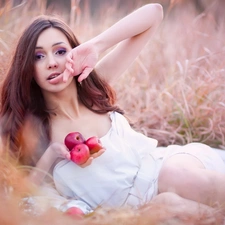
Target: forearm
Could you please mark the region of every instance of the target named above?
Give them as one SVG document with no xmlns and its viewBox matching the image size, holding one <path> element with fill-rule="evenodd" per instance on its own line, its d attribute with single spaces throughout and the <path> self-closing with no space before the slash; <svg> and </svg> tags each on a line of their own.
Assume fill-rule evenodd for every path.
<svg viewBox="0 0 225 225">
<path fill-rule="evenodd" d="M 62 77 L 65 82 L 68 78 L 70 73 L 73 75 L 80 75 L 77 80 L 80 82 L 87 77 L 94 68 L 99 77 L 111 84 L 126 70 L 135 59 L 154 33 L 162 20 L 163 16 L 163 11 L 160 4 L 148 4 L 138 9 L 122 19 L 100 34 L 81 45 L 75 48 L 68 54 L 67 59 L 68 60 L 67 71 Z M 103 53 L 112 47 L 114 48 L 105 55 Z M 103 54 L 105 56 L 100 59 L 99 56 Z"/>
<path fill-rule="evenodd" d="M 50 147 L 49 147 L 42 156 L 36 164 L 37 165 L 33 168 L 32 169 L 29 175 L 29 180 L 30 178 L 31 182 L 37 185 L 40 185 L 43 181 L 45 177 L 49 174 L 50 169 L 55 161 L 57 159 L 52 158 L 52 152 Z"/>
<path fill-rule="evenodd" d="M 127 39 L 131 38 L 148 30 L 151 28 L 159 25 L 163 17 L 163 12 L 162 8 L 160 4 L 148 4 L 138 9 L 130 14 L 119 21 L 102 33 L 94 38 L 90 40 L 95 45 L 98 50 L 100 54 L 109 48 L 113 46 L 126 39 Z"/>
</svg>

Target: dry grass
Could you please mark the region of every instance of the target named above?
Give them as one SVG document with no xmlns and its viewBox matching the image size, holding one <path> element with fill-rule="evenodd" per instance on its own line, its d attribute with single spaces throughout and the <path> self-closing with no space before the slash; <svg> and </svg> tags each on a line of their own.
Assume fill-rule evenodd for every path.
<svg viewBox="0 0 225 225">
<path fill-rule="evenodd" d="M 131 68 L 127 71 L 115 87 L 118 92 L 118 97 L 119 103 L 133 120 L 136 129 L 159 140 L 159 145 L 178 144 L 183 144 L 194 141 L 199 141 L 225 150 L 225 97 L 224 93 L 225 79 L 224 64 L 225 60 L 224 33 L 224 24 L 215 22 L 214 14 L 210 13 L 210 8 L 204 13 L 200 14 L 193 10 L 193 8 L 177 7 L 172 10 L 166 6 L 167 1 L 160 1 L 165 3 L 165 19 L 157 33 L 142 52 Z M 52 11 L 45 9 L 46 1 L 36 1 L 40 3 L 36 5 L 34 1 L 14 7 L 9 4 L 2 8 L 0 12 L 0 58 L 1 56 L 0 78 L 3 78 L 9 61 L 7 56 L 11 53 L 11 49 L 18 34 L 28 23 L 33 17 L 41 13 L 46 13 L 57 14 L 69 22 L 76 32 L 80 40 L 83 41 L 88 39 L 106 28 L 124 14 L 116 8 L 105 6 L 104 4 L 102 9 L 98 11 L 98 24 L 96 19 L 92 20 L 87 16 L 88 12 L 85 7 L 83 13 L 80 9 L 76 11 L 72 10 L 66 12 L 55 11 L 57 8 L 50 7 Z M 141 3 L 141 1 L 134 1 L 137 3 L 130 6 L 134 7 Z M 105 12 L 107 12 L 107 21 L 105 18 Z M 75 18 L 75 22 L 70 20 L 71 18 Z"/>
<path fill-rule="evenodd" d="M 175 5 L 169 5 L 167 0 L 160 0 L 165 7 L 165 18 L 157 33 L 131 67 L 121 78 L 115 87 L 118 92 L 118 99 L 120 106 L 124 108 L 128 115 L 132 119 L 135 129 L 159 140 L 159 145 L 178 144 L 183 144 L 194 141 L 199 141 L 221 149 L 225 149 L 225 53 L 224 25 L 215 20 L 215 14 L 208 8 L 202 15 L 192 7 L 182 8 L 181 1 L 172 1 Z M 1 203 L 0 210 L 0 224 L 8 225 L 13 224 L 74 224 L 74 219 L 69 218 L 56 210 L 49 209 L 40 216 L 21 212 L 19 205 L 20 198 L 36 192 L 30 183 L 24 179 L 24 174 L 8 159 L 2 158 L 0 164 L 1 175 L 0 180 Z M 185 215 L 177 216 L 173 209 L 165 206 L 152 203 L 137 211 L 126 209 L 99 209 L 92 215 L 82 220 L 77 220 L 75 224 L 135 224 L 139 225 L 150 224 L 220 224 L 218 215 L 196 215 L 196 217 Z M 17 6 L 13 6 L 11 1 L 5 1 L 8 3 L 0 7 L 0 80 L 4 79 L 13 46 L 18 34 L 33 17 L 41 13 L 46 13 L 46 1 L 28 1 Z M 101 21 L 97 27 L 96 20 L 91 20 L 87 7 L 83 9 L 73 7 L 67 14 L 57 11 L 57 13 L 66 19 L 76 31 L 80 40 L 86 40 L 108 27 L 121 16 L 125 13 L 125 10 L 118 11 L 118 9 L 104 5 L 98 13 L 98 22 Z M 131 7 L 136 7 L 141 4 L 141 0 L 135 2 Z M 58 7 L 51 7 L 53 13 Z"/>
<path fill-rule="evenodd" d="M 150 203 L 137 210 L 132 210 L 128 208 L 99 208 L 93 213 L 81 219 L 69 216 L 53 208 L 49 207 L 48 202 L 48 198 L 41 196 L 39 190 L 37 189 L 24 178 L 24 169 L 16 165 L 14 161 L 9 159 L 9 157 L 2 157 L 0 160 L 0 169 L 1 173 L 0 180 L 0 196 L 1 201 L 0 210 L 0 224 L 5 225 L 22 225 L 26 224 L 33 225 L 50 225 L 48 224 L 57 225 L 65 224 L 68 225 L 78 224 L 76 225 L 110 225 L 114 224 L 125 225 L 191 225 L 221 225 L 224 218 L 216 208 L 214 213 L 201 213 L 197 214 L 184 213 L 179 210 L 181 206 L 172 207 L 165 204 L 154 203 Z M 26 202 L 22 202 L 20 199 L 32 195 L 39 195 L 38 205 L 33 205 Z"/>
<path fill-rule="evenodd" d="M 182 144 L 195 141 L 199 141 L 225 150 L 225 95 L 224 91 L 225 83 L 225 53 L 224 26 L 218 27 L 214 21 L 212 16 L 203 14 L 198 16 L 193 12 L 182 10 L 172 18 L 167 13 L 165 19 L 159 31 L 144 50 L 141 55 L 130 70 L 125 75 L 117 88 L 119 93 L 120 104 L 125 107 L 127 112 L 134 117 L 135 127 L 150 136 L 154 137 L 159 140 L 160 145 L 166 145 L 175 143 Z"/>
</svg>

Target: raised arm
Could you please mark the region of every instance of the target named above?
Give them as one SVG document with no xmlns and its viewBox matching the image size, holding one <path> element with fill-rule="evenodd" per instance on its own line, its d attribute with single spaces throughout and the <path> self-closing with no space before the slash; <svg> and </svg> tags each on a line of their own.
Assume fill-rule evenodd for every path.
<svg viewBox="0 0 225 225">
<path fill-rule="evenodd" d="M 135 59 L 154 33 L 159 25 L 163 17 L 163 13 L 162 8 L 160 4 L 148 4 L 138 9 L 132 13 L 125 17 L 115 24 L 110 28 L 92 40 L 98 48 L 100 53 L 104 52 L 107 49 L 117 44 L 116 48 L 107 54 L 103 59 L 99 61 L 95 68 L 99 75 L 103 77 L 106 80 L 111 83 L 117 79 L 130 65 Z"/>
<path fill-rule="evenodd" d="M 162 20 L 163 14 L 162 6 L 159 4 L 148 4 L 131 13 L 97 36 L 72 50 L 68 55 L 68 61 L 71 66 L 72 64 L 73 71 L 73 75 L 81 74 L 78 80 L 81 81 L 86 78 L 93 69 L 105 80 L 110 83 L 114 82 L 130 65 L 135 59 L 154 33 Z M 98 62 L 99 56 L 110 48 L 116 46 L 116 47 L 112 50 Z M 67 75 L 65 75 L 63 80 L 67 80 Z M 66 65 L 68 69 L 70 66 Z"/>
</svg>

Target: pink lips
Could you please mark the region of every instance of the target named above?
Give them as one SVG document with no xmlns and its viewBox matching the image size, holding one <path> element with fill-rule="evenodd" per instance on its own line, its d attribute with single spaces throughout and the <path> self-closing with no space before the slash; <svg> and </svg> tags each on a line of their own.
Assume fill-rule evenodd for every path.
<svg viewBox="0 0 225 225">
<path fill-rule="evenodd" d="M 62 81 L 62 74 L 58 73 L 53 73 L 46 79 L 52 84 L 56 84 Z"/>
<path fill-rule="evenodd" d="M 59 73 L 53 73 L 49 76 L 48 76 L 47 80 L 51 80 L 59 76 L 61 74 Z"/>
</svg>

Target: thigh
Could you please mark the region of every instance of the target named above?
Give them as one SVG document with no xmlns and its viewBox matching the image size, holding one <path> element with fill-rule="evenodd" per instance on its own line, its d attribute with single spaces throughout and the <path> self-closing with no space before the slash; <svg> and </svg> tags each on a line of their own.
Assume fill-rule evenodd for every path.
<svg viewBox="0 0 225 225">
<path fill-rule="evenodd" d="M 198 143 L 191 143 L 183 146 L 173 145 L 169 146 L 167 150 L 167 153 L 164 158 L 163 163 L 165 165 L 168 161 L 172 163 L 186 167 L 203 168 L 225 174 L 225 164 L 220 155 L 214 150 L 210 147 L 204 144 Z"/>
<path fill-rule="evenodd" d="M 212 169 L 206 169 L 204 164 L 194 155 L 184 153 L 174 154 L 167 158 L 164 162 L 160 171 L 158 179 L 158 189 L 159 193 L 168 192 L 173 192 L 184 198 L 207 204 L 211 201 L 218 201 L 222 196 L 224 200 L 224 188 L 225 190 L 224 174 Z"/>
<path fill-rule="evenodd" d="M 204 165 L 197 159 L 193 156 L 188 154 L 175 154 L 167 159 L 163 164 L 161 169 L 159 173 L 158 181 L 158 185 L 159 193 L 170 191 L 168 192 L 174 192 L 184 197 L 188 197 L 191 193 L 192 196 L 194 191 L 201 189 L 199 185 L 201 182 L 201 186 L 207 185 L 207 181 L 206 177 L 203 177 L 203 173 L 205 169 Z"/>
</svg>

